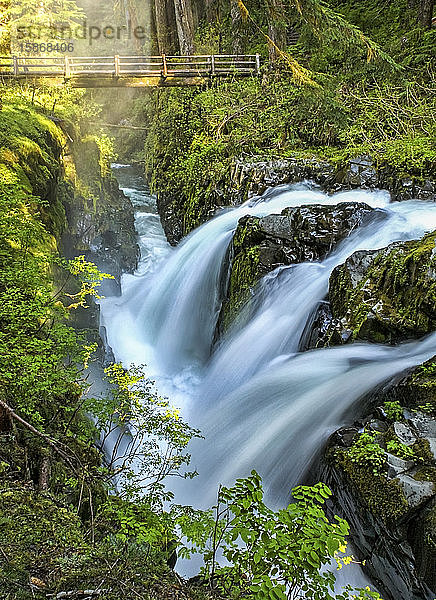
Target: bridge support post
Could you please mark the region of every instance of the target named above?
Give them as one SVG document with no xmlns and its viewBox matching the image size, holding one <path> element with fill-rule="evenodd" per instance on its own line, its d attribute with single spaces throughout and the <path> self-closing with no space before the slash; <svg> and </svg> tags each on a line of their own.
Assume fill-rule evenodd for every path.
<svg viewBox="0 0 436 600">
<path fill-rule="evenodd" d="M 120 76 L 120 59 L 119 55 L 115 55 L 114 58 L 115 76 L 118 77 Z"/>
<path fill-rule="evenodd" d="M 71 73 L 70 64 L 70 60 L 68 56 L 65 56 L 65 64 L 64 68 L 65 72 L 65 78 L 70 78 Z"/>
<path fill-rule="evenodd" d="M 256 72 L 259 76 L 260 72 L 260 55 L 258 54 L 256 54 Z"/>
<path fill-rule="evenodd" d="M 168 73 L 167 63 L 166 56 L 165 54 L 162 54 L 162 75 L 163 77 L 167 77 Z"/>
<path fill-rule="evenodd" d="M 18 60 L 17 56 L 13 56 L 13 73 L 16 77 L 19 73 L 19 69 Z"/>
</svg>

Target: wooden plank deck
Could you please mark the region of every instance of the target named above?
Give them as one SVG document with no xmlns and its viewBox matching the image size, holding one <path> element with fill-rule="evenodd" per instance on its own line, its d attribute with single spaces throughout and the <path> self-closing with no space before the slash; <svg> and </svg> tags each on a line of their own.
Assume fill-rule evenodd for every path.
<svg viewBox="0 0 436 600">
<path fill-rule="evenodd" d="M 0 56 L 0 80 L 31 80 L 53 85 L 61 85 L 68 82 L 73 87 L 91 88 L 102 87 L 162 87 L 202 85 L 207 79 L 236 76 L 241 77 L 260 74 L 260 55 L 207 55 L 185 56 L 123 56 L 75 57 L 67 56 L 61 57 L 42 57 Z"/>
</svg>

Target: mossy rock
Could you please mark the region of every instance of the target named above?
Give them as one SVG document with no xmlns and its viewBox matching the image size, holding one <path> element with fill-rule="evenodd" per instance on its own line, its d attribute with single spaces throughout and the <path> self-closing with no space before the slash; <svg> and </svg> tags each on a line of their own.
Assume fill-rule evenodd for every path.
<svg viewBox="0 0 436 600">
<path fill-rule="evenodd" d="M 436 417 L 436 355 L 424 363 L 408 371 L 382 390 L 376 393 L 374 399 L 380 404 L 386 401 L 397 402 L 402 406 L 414 410 L 418 410 L 431 417 Z"/>
<path fill-rule="evenodd" d="M 390 480 L 383 474 L 374 474 L 370 466 L 363 466 L 355 463 L 348 457 L 346 449 L 336 448 L 328 451 L 328 458 L 329 462 L 342 471 L 352 488 L 356 490 L 358 497 L 362 503 L 375 517 L 380 519 L 387 524 L 392 524 L 397 522 L 407 514 L 408 510 L 408 504 L 403 491 L 398 481 L 394 479 Z"/>
<path fill-rule="evenodd" d="M 257 282 L 265 275 L 280 266 L 286 266 L 303 262 L 321 260 L 342 240 L 347 237 L 354 228 L 360 225 L 373 211 L 369 206 L 363 203 L 344 202 L 334 206 L 325 206 L 321 204 L 286 208 L 279 214 L 273 214 L 262 217 L 246 216 L 240 219 L 234 234 L 232 244 L 233 258 L 227 295 L 219 322 L 219 329 L 225 331 L 232 323 L 241 308 L 249 299 Z"/>
<path fill-rule="evenodd" d="M 420 337 L 436 329 L 436 253 L 435 249 L 436 231 L 425 236 L 420 240 L 401 243 L 395 243 L 380 251 L 360 251 L 353 254 L 345 263 L 334 270 L 330 279 L 329 296 L 334 317 L 345 320 L 353 332 L 352 339 L 362 339 L 374 342 L 389 342 L 394 343 L 408 339 Z"/>
<path fill-rule="evenodd" d="M 29 581 L 32 576 L 42 582 L 41 591 L 46 588 L 50 589 L 62 570 L 61 563 L 65 563 L 67 569 L 68 559 L 74 560 L 78 550 L 86 546 L 80 520 L 75 512 L 59 505 L 52 496 L 35 493 L 31 488 L 21 484 L 6 483 L 0 486 L 0 543 L 3 553 L 3 559 L 0 563 L 0 588 L 4 593 L 16 591 L 15 599 L 32 597 Z"/>
</svg>

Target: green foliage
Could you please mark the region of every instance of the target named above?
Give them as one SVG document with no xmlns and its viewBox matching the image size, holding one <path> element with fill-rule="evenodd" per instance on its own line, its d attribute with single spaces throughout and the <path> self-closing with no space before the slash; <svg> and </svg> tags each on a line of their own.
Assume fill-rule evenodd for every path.
<svg viewBox="0 0 436 600">
<path fill-rule="evenodd" d="M 333 592 L 334 574 L 325 568 L 334 556 L 339 569 L 353 559 L 342 555 L 346 548 L 346 539 L 349 529 L 346 521 L 336 516 L 332 523 L 327 519 L 323 506 L 332 493 L 324 484 L 319 483 L 312 487 L 304 486 L 297 487 L 292 491 L 295 502 L 275 512 L 264 504 L 261 477 L 253 470 L 251 476 L 244 479 L 238 479 L 232 488 L 220 488 L 214 524 L 209 513 L 204 525 L 210 536 L 206 545 L 201 535 L 191 536 L 189 530 L 184 532 L 204 555 L 205 563 L 203 574 L 213 588 L 217 589 L 223 598 L 251 598 L 261 600 L 287 600 L 300 597 L 303 592 L 305 598 L 342 599 L 356 597 L 349 588 L 336 597 Z M 362 598 L 379 598 L 378 594 L 365 590 L 356 592 Z M 219 566 L 217 553 L 219 548 L 230 565 Z"/>
<path fill-rule="evenodd" d="M 81 396 L 87 386 L 82 373 L 97 345 L 83 341 L 68 324 L 74 308 L 86 306 L 90 298 L 99 298 L 98 287 L 105 275 L 81 255 L 70 262 L 58 257 L 56 236 L 63 230 L 62 205 L 57 195 L 62 175 L 60 156 L 66 138 L 58 127 L 34 107 L 11 94 L 0 115 L 0 397 L 25 424 L 16 420 L 11 430 L 0 408 L 0 596 L 8 599 L 27 600 L 70 589 L 94 588 L 107 581 L 105 600 L 168 595 L 175 581 L 165 562 L 175 550 L 174 523 L 162 505 L 171 495 L 164 490 L 162 479 L 179 473 L 190 459 L 185 447 L 192 436 L 197 435 L 155 391 L 139 369 L 127 373 L 116 364 L 107 370 L 112 393 L 107 398 L 93 401 Z M 95 440 L 118 434 L 118 444 L 126 442 L 124 455 L 116 454 L 103 466 L 102 455 L 95 447 Z M 123 486 L 123 497 L 107 494 L 115 491 L 115 483 Z M 96 161 L 96 181 L 101 181 L 101 171 Z M 108 154 L 100 153 L 107 165 Z M 192 598 L 204 597 L 194 592 Z M 36 492 L 37 485 L 46 491 Z"/>
<path fill-rule="evenodd" d="M 380 4 L 373 0 L 356 3 L 340 0 L 326 4 L 317 0 L 295 2 L 288 12 L 289 22 L 301 34 L 298 44 L 289 49 L 293 58 L 312 72 L 319 87 L 297 87 L 287 71 L 266 73 L 260 78 L 222 82 L 205 89 L 185 89 L 163 90 L 138 99 L 132 111 L 132 122 L 147 126 L 144 154 L 145 172 L 154 190 L 162 196 L 169 209 L 183 226 L 184 235 L 208 218 L 216 205 L 232 201 L 236 183 L 229 180 L 230 165 L 235 157 L 310 156 L 331 160 L 341 169 L 351 157 L 369 154 L 389 176 L 422 179 L 435 177 L 435 110 L 436 102 L 431 44 L 435 34 L 415 27 L 415 11 L 409 8 L 407 1 Z M 203 24 L 199 31 L 205 52 L 231 51 L 231 24 L 226 11 L 219 22 Z M 244 3 L 257 26 L 267 32 L 267 12 L 263 2 L 254 1 Z M 249 20 L 243 27 L 247 51 L 259 51 L 261 36 Z M 365 62 L 365 47 L 369 56 L 377 53 L 386 60 Z M 296 20 L 289 16 L 297 8 L 301 14 Z M 393 68 L 389 56 L 403 68 Z"/>
<path fill-rule="evenodd" d="M 94 263 L 85 260 L 85 256 L 81 255 L 69 261 L 65 265 L 65 261 L 58 261 L 60 265 L 62 263 L 81 285 L 80 290 L 74 294 L 66 294 L 73 302 L 68 305 L 68 309 L 77 308 L 80 306 L 86 308 L 86 303 L 90 298 L 99 299 L 103 298 L 98 294 L 98 289 L 101 283 L 105 279 L 115 279 L 112 275 L 100 272 Z"/>
<path fill-rule="evenodd" d="M 166 548 L 134 534 L 128 522 L 128 512 L 137 514 L 139 523 L 144 518 L 144 534 L 148 537 L 148 526 L 153 515 L 141 506 L 126 508 L 122 518 L 118 512 L 119 500 L 112 498 L 114 506 L 110 508 L 106 507 L 99 512 L 94 523 L 94 544 L 90 538 L 88 527 L 82 523 L 75 508 L 61 503 L 58 497 L 34 491 L 31 487 L 9 482 L 4 485 L 0 482 L 0 543 L 2 550 L 0 564 L 0 593 L 3 600 L 45 600 L 48 595 L 71 590 L 96 589 L 101 586 L 101 600 L 130 600 L 180 597 L 192 600 L 205 600 L 211 597 L 200 588 L 193 589 L 178 580 L 165 561 L 171 553 L 170 544 Z"/>
<path fill-rule="evenodd" d="M 115 473 L 120 497 L 141 502 L 146 498 L 149 505 L 160 511 L 164 501 L 171 499 L 173 495 L 165 490 L 163 480 L 170 476 L 180 476 L 182 469 L 189 464 L 190 456 L 186 451 L 187 443 L 194 437 L 199 437 L 199 432 L 182 420 L 178 410 L 173 408 L 167 399 L 160 397 L 140 367 L 133 367 L 129 370 L 124 370 L 120 364 L 113 364 L 106 369 L 108 384 L 108 395 L 102 399 L 88 397 L 83 408 L 92 415 L 99 435 L 101 448 L 109 437 L 115 438 L 113 455 L 106 460 L 106 475 L 110 480 Z M 186 472 L 185 477 L 193 477 L 196 473 Z"/>
<path fill-rule="evenodd" d="M 99 154 L 100 176 L 105 177 L 109 175 L 110 171 L 110 163 L 116 159 L 117 155 L 115 151 L 114 146 L 113 140 L 104 134 L 98 135 L 88 136 L 81 141 L 83 143 L 93 140 L 96 144 L 99 150 Z"/>
<path fill-rule="evenodd" d="M 304 21 L 310 25 L 315 34 L 321 39 L 324 44 L 331 45 L 343 45 L 348 51 L 356 46 L 361 46 L 366 49 L 368 63 L 378 57 L 397 70 L 399 67 L 391 57 L 375 42 L 366 35 L 355 25 L 351 23 L 339 13 L 333 10 L 327 3 L 322 0 L 294 0 L 293 4 Z"/>
<path fill-rule="evenodd" d="M 37 39 L 39 42 L 44 41 L 51 41 L 54 39 L 63 39 L 62 34 L 62 27 L 71 27 L 76 24 L 80 23 L 80 19 L 84 17 L 83 11 L 78 6 L 74 0 L 65 0 L 61 3 L 56 0 L 43 0 L 36 6 L 34 0 L 20 0 L 20 2 L 12 2 L 6 7 L 5 14 L 7 25 L 12 42 L 22 39 L 23 33 L 26 39 Z M 32 30 L 33 36 L 29 35 Z"/>
<path fill-rule="evenodd" d="M 388 419 L 392 421 L 400 421 L 404 419 L 403 413 L 403 409 L 398 401 L 386 401 L 383 405 L 383 409 Z"/>
<path fill-rule="evenodd" d="M 366 467 L 371 469 L 374 475 L 380 475 L 385 471 L 386 465 L 386 458 L 385 453 L 379 444 L 375 441 L 377 434 L 364 431 L 356 437 L 347 453 L 350 460 L 354 463 L 360 466 Z"/>
<path fill-rule="evenodd" d="M 393 438 L 387 442 L 386 446 L 388 451 L 393 454 L 404 460 L 414 460 L 416 457 L 413 448 L 410 447 L 401 442 L 397 438 Z"/>
</svg>

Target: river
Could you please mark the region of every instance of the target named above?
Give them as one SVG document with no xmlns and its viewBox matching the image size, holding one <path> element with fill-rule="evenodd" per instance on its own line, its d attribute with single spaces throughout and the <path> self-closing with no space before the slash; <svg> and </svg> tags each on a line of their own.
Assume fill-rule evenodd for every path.
<svg viewBox="0 0 436 600">
<path fill-rule="evenodd" d="M 376 386 L 408 367 L 421 363 L 436 354 L 436 333 L 422 340 L 393 347 L 371 344 L 355 344 L 300 353 L 299 343 L 306 324 L 316 306 L 326 296 L 330 272 L 356 250 L 383 248 L 393 241 L 415 239 L 436 228 L 435 204 L 413 201 L 391 204 L 388 192 L 359 190 L 328 196 L 309 184 L 282 186 L 238 207 L 225 210 L 190 234 L 177 248 L 171 248 L 166 241 L 153 198 L 139 175 L 131 167 L 115 165 L 114 172 L 122 188 L 134 204 L 141 256 L 136 274 L 122 276 L 122 297 L 108 298 L 101 303 L 102 324 L 106 327 L 109 341 L 116 358 L 124 364 L 147 364 L 147 373 L 156 381 L 158 389 L 180 407 L 189 424 L 202 430 L 205 439 L 192 442 L 192 467 L 200 473 L 196 479 L 173 483 L 177 502 L 205 507 L 213 504 L 219 483 L 228 484 L 255 468 L 262 476 L 270 505 L 280 506 L 288 500 L 291 487 L 300 481 L 306 469 L 330 433 L 353 417 L 359 399 Z M 261 281 L 252 300 L 251 319 L 241 318 L 219 344 L 213 344 L 215 328 L 221 305 L 222 280 L 226 275 L 227 249 L 239 219 L 247 214 L 260 216 L 279 213 L 284 207 L 316 204 L 332 205 L 345 201 L 364 202 L 377 209 L 378 217 L 355 231 L 322 262 L 301 264 L 276 270 Z"/>
</svg>

